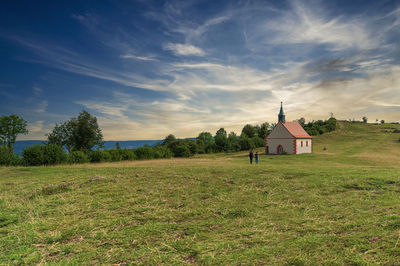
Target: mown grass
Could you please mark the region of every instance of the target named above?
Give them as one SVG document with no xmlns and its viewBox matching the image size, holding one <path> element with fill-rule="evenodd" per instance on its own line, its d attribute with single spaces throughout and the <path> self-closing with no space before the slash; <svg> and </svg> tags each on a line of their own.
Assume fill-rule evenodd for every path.
<svg viewBox="0 0 400 266">
<path fill-rule="evenodd" d="M 259 165 L 249 165 L 246 153 L 206 155 L 188 159 L 174 159 L 68 166 L 42 167 L 16 167 L 0 168 L 0 264 L 31 264 L 46 263 L 69 264 L 103 264 L 118 263 L 139 264 L 275 264 L 279 265 L 338 264 L 398 264 L 400 260 L 400 150 L 399 135 L 383 127 L 400 128 L 396 125 L 370 125 L 342 123 L 340 130 L 314 139 L 314 153 L 297 156 L 261 156 Z"/>
</svg>

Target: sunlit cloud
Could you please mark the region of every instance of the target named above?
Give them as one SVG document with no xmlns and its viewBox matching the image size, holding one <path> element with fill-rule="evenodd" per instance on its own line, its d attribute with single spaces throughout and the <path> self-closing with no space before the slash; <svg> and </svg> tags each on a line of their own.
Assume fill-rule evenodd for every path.
<svg viewBox="0 0 400 266">
<path fill-rule="evenodd" d="M 201 48 L 188 44 L 170 43 L 168 43 L 164 45 L 164 49 L 172 51 L 175 55 L 180 55 L 187 56 L 192 55 L 197 56 L 201 56 L 205 55 L 205 53 Z"/>
</svg>

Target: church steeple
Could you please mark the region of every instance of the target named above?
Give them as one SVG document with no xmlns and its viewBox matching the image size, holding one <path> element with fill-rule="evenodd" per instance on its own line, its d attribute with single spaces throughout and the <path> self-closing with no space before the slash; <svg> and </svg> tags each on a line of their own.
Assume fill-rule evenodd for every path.
<svg viewBox="0 0 400 266">
<path fill-rule="evenodd" d="M 278 117 L 278 123 L 280 122 L 285 123 L 285 115 L 283 111 L 282 103 L 281 101 L 281 106 L 280 111 Z"/>
</svg>

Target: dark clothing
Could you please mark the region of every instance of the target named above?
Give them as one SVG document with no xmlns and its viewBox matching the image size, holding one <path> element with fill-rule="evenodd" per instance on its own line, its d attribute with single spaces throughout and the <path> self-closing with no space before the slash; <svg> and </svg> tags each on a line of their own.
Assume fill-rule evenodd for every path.
<svg viewBox="0 0 400 266">
<path fill-rule="evenodd" d="M 257 165 L 258 163 L 258 161 L 259 157 L 257 152 L 255 155 L 255 161 Z"/>
<path fill-rule="evenodd" d="M 253 158 L 253 153 L 252 150 L 249 154 L 250 162 L 250 164 L 252 164 Z"/>
</svg>

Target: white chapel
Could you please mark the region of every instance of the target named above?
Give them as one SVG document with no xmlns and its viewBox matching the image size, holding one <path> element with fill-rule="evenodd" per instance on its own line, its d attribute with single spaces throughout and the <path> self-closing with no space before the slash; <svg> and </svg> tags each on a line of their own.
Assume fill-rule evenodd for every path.
<svg viewBox="0 0 400 266">
<path fill-rule="evenodd" d="M 267 137 L 265 139 L 265 150 L 266 154 L 293 154 L 312 153 L 312 138 L 303 128 L 298 122 L 285 122 L 285 115 L 283 111 L 282 102 L 281 103 L 280 112 L 278 116 L 278 122 Z"/>
</svg>

